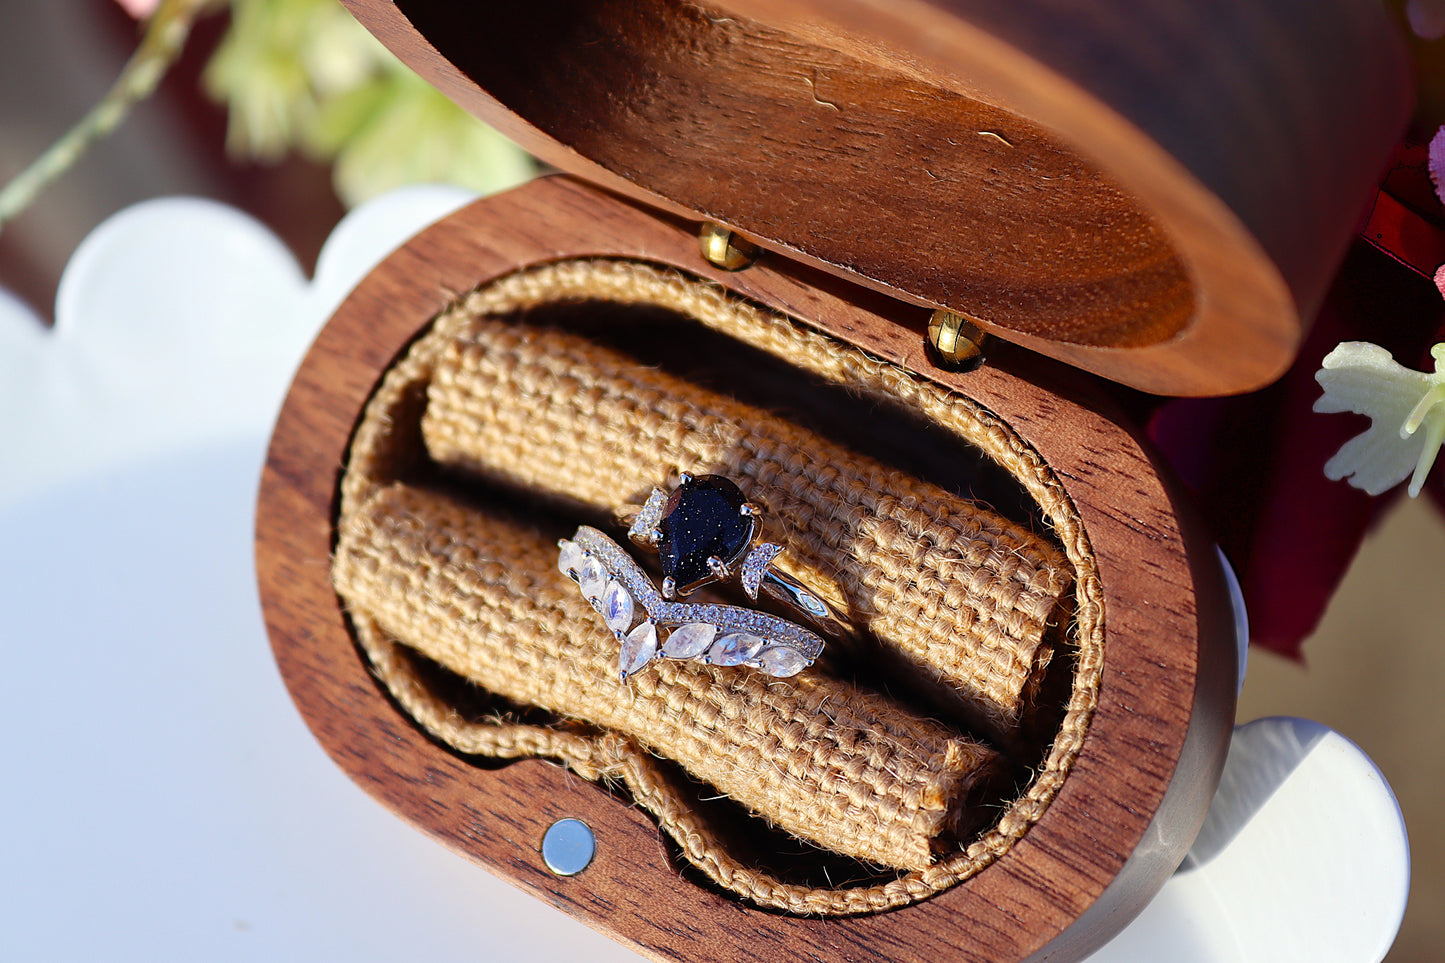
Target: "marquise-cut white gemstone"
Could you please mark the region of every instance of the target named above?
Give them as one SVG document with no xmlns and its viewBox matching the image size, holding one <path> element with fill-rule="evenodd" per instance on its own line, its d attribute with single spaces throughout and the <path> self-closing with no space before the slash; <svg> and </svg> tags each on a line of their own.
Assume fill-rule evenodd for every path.
<svg viewBox="0 0 1445 963">
<path fill-rule="evenodd" d="M 569 540 L 563 540 L 559 546 L 559 555 L 558 568 L 561 573 L 574 579 L 578 576 L 586 554 L 576 542 Z"/>
<path fill-rule="evenodd" d="M 634 611 L 633 599 L 624 587 L 615 580 L 607 583 L 602 598 L 602 614 L 608 626 L 615 632 L 625 631 L 632 623 Z"/>
<path fill-rule="evenodd" d="M 690 623 L 674 629 L 664 643 L 662 649 L 663 654 L 673 659 L 693 659 L 703 654 L 714 641 L 718 630 L 716 626 L 706 623 Z"/>
<path fill-rule="evenodd" d="M 601 562 L 596 557 L 588 557 L 579 573 L 579 586 L 583 594 L 589 601 L 598 602 L 607 587 L 607 573 Z"/>
<path fill-rule="evenodd" d="M 629 633 L 624 640 L 619 651 L 619 668 L 621 677 L 624 681 L 645 666 L 655 656 L 657 649 L 657 632 L 655 623 L 645 620 Z"/>
<path fill-rule="evenodd" d="M 809 660 L 796 650 L 782 645 L 772 645 L 759 652 L 754 660 L 755 664 L 767 674 L 776 677 L 789 677 L 797 674 L 809 665 Z"/>
<path fill-rule="evenodd" d="M 817 618 L 826 618 L 829 613 L 826 604 L 816 596 L 807 592 L 798 592 L 797 601 L 800 606 L 811 615 Z"/>
<path fill-rule="evenodd" d="M 764 639 L 746 632 L 731 632 L 716 640 L 708 652 L 707 661 L 713 665 L 731 666 L 741 664 L 753 658 L 764 645 Z"/>
</svg>

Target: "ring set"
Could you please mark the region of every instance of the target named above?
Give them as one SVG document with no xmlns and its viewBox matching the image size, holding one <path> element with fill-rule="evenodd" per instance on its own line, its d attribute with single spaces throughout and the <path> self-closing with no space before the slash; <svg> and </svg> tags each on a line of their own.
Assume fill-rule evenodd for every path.
<svg viewBox="0 0 1445 963">
<path fill-rule="evenodd" d="M 760 593 L 837 638 L 851 638 L 854 629 L 816 594 L 791 577 L 771 569 L 783 546 L 760 540 L 762 507 L 747 500 L 735 483 L 720 475 L 683 476 L 671 492 L 655 488 L 627 532 L 634 545 L 657 553 L 663 577 L 660 587 L 621 545 L 594 527 L 581 526 L 572 538 L 559 541 L 559 571 L 573 579 L 619 641 L 619 673 L 623 682 L 657 658 L 701 661 L 713 665 L 750 667 L 776 677 L 791 677 L 814 663 L 825 645 L 819 633 L 776 615 L 746 606 L 682 601 L 704 586 L 736 579 L 748 599 L 756 601 Z"/>
</svg>

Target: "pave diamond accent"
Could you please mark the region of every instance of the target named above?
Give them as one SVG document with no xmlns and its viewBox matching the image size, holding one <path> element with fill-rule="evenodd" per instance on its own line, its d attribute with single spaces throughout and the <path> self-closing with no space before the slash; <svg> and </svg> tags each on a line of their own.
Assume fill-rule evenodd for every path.
<svg viewBox="0 0 1445 963">
<path fill-rule="evenodd" d="M 665 599 L 651 579 L 622 547 L 596 528 L 579 526 L 573 540 L 586 556 L 578 580 L 586 595 L 587 587 L 596 587 L 595 605 L 600 608 L 609 582 L 614 582 L 627 593 L 634 605 L 633 619 L 641 608 L 645 620 L 629 632 L 619 653 L 619 669 L 624 679 L 644 667 L 658 652 L 658 628 L 672 628 L 668 643 L 680 632 L 698 624 L 714 631 L 710 648 L 717 648 L 717 635 L 742 633 L 758 639 L 760 648 L 753 649 L 744 662 L 771 671 L 758 660 L 766 657 L 781 668 L 801 662 L 796 672 L 811 664 L 823 650 L 823 638 L 802 626 L 766 612 L 725 604 L 695 604 Z M 796 654 L 796 659 L 788 660 L 768 652 L 780 648 Z M 684 634 L 681 642 L 688 642 L 691 634 L 704 635 L 703 628 Z"/>
<path fill-rule="evenodd" d="M 658 526 L 662 518 L 668 498 L 668 492 L 654 487 L 642 508 L 634 519 L 628 533 L 629 539 L 655 545 L 660 537 Z"/>
<path fill-rule="evenodd" d="M 756 600 L 761 581 L 773 559 L 784 550 L 782 546 L 772 543 L 760 543 L 751 550 L 744 561 L 740 576 L 741 585 L 749 599 Z"/>
<path fill-rule="evenodd" d="M 618 581 L 609 581 L 603 594 L 601 611 L 607 625 L 615 632 L 625 632 L 632 624 L 634 612 L 634 603 L 626 589 Z"/>
<path fill-rule="evenodd" d="M 675 628 L 661 647 L 663 655 L 676 659 L 694 659 L 704 654 L 712 644 L 718 633 L 717 626 L 705 623 L 692 623 Z"/>
</svg>

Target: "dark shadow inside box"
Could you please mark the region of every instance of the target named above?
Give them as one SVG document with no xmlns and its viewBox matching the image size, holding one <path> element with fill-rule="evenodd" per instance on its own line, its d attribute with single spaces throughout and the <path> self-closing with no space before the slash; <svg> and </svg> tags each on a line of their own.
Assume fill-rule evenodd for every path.
<svg viewBox="0 0 1445 963">
<path fill-rule="evenodd" d="M 949 432 L 910 413 L 873 402 L 665 309 L 572 301 L 533 309 L 508 320 L 566 329 L 708 389 L 771 412 L 898 470 L 980 503 L 1036 533 L 1047 533 L 1037 506 L 1014 478 Z M 664 762 L 675 785 L 739 859 L 791 884 L 832 889 L 873 886 L 901 876 L 901 872 L 824 850 L 773 827 L 673 764 Z M 426 399 L 418 390 L 392 412 L 398 439 L 395 480 L 443 494 L 474 509 L 480 517 L 520 519 L 550 541 L 568 536 L 580 522 L 620 533 L 613 518 L 580 515 L 576 505 L 559 503 L 556 498 L 447 469 L 427 458 L 419 427 Z M 1014 744 L 994 746 L 1005 754 L 1008 772 L 974 808 L 991 814 L 981 822 L 984 829 L 1025 791 L 1055 738 L 1071 689 L 1075 659 L 1069 634 L 1067 594 L 1046 634 L 1055 653 L 1034 694 L 1034 710 Z M 475 723 L 520 724 L 585 732 L 597 730 L 558 714 L 508 701 L 404 646 L 414 677 L 463 719 Z M 865 647 L 862 659 L 847 662 L 828 656 L 828 668 L 862 689 L 882 693 L 963 734 L 979 737 L 897 659 L 869 656 Z M 668 851 L 679 874 L 706 888 L 724 891 L 687 862 L 669 839 Z M 432 742 L 484 769 L 500 769 L 514 761 L 465 754 L 427 734 Z M 955 839 L 950 846 L 966 847 L 971 837 Z M 609 791 L 625 799 L 627 791 L 611 785 Z"/>
<path fill-rule="evenodd" d="M 400 650 L 414 679 L 469 724 L 524 725 L 560 729 L 565 727 L 580 732 L 592 731 L 590 727 L 561 718 L 540 708 L 516 703 L 486 689 L 402 644 Z M 489 770 L 501 769 L 519 760 L 472 754 L 464 756 L 472 765 Z M 415 727 L 434 744 L 455 755 L 463 755 L 421 726 Z M 405 716 L 405 709 L 392 698 L 392 704 Z"/>
</svg>

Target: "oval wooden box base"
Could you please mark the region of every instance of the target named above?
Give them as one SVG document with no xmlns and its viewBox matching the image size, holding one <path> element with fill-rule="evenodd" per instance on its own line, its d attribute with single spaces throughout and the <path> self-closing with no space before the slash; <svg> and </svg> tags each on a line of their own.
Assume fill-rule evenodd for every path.
<svg viewBox="0 0 1445 963">
<path fill-rule="evenodd" d="M 694 225 L 671 220 L 567 179 L 555 177 L 476 203 L 427 229 L 377 267 L 346 300 L 312 347 L 292 387 L 272 439 L 258 508 L 257 561 L 264 609 L 276 659 L 296 704 L 325 749 L 360 786 L 411 823 L 554 905 L 657 959 L 1010 961 L 1080 959 L 1132 918 L 1175 868 L 1196 834 L 1216 785 L 1233 717 L 1234 648 L 1222 578 L 1209 542 L 1188 526 L 1175 497 L 1136 438 L 1085 400 L 1088 388 L 1067 369 L 1002 349 L 978 372 L 957 375 L 934 368 L 923 349 L 927 313 L 773 257 L 735 275 L 714 268 L 699 257 Z M 649 817 L 549 762 L 526 759 L 497 769 L 479 768 L 426 738 L 382 693 L 359 655 L 329 579 L 337 480 L 354 424 L 381 374 L 424 324 L 460 293 L 529 264 L 586 256 L 628 257 L 681 267 L 971 397 L 1001 416 L 1052 465 L 1075 502 L 1098 559 L 1106 616 L 1105 666 L 1093 722 L 1079 757 L 1053 804 L 1027 835 L 984 871 L 929 901 L 890 912 L 840 920 L 803 919 L 762 912 L 680 879 Z M 596 862 L 575 878 L 556 878 L 542 863 L 539 846 L 547 826 L 566 815 L 583 818 L 597 833 Z"/>
</svg>

